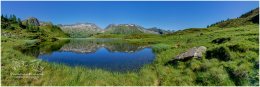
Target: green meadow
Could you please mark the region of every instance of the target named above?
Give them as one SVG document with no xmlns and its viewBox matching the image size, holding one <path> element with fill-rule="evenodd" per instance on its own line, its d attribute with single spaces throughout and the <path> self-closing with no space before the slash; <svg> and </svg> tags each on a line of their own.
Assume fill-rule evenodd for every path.
<svg viewBox="0 0 260 87">
<path fill-rule="evenodd" d="M 132 43 L 141 44 L 152 43 L 151 45 L 156 55 L 155 61 L 151 64 L 146 65 L 138 72 L 119 73 L 106 71 L 99 69 L 90 69 L 83 67 L 70 67 L 65 65 L 48 63 L 37 59 L 36 57 L 25 55 L 21 51 L 14 49 L 18 46 L 32 46 L 38 43 L 37 40 L 19 39 L 13 38 L 1 37 L 2 49 L 1 55 L 2 77 L 2 85 L 76 85 L 151 85 L 155 86 L 162 85 L 220 85 L 218 86 L 227 85 L 258 85 L 259 79 L 259 58 L 258 60 L 259 51 L 258 24 L 253 24 L 244 26 L 231 28 L 222 28 L 214 27 L 202 29 L 191 29 L 177 32 L 165 35 L 137 35 L 133 36 L 125 35 L 109 35 L 115 38 L 123 38 Z M 207 51 L 201 59 L 193 59 L 185 61 L 173 61 L 173 58 L 177 55 L 195 46 L 203 46 L 207 47 Z M 230 38 L 230 40 L 223 43 L 214 43 L 214 40 L 220 38 Z M 23 78 L 19 78 L 18 74 L 25 74 Z M 25 78 L 29 73 L 31 77 Z M 94 38 L 98 38 L 103 36 L 95 36 Z M 223 58 L 221 55 L 229 55 Z"/>
<path fill-rule="evenodd" d="M 238 18 L 221 21 L 211 25 L 206 28 L 195 28 L 185 29 L 165 34 L 155 34 L 139 32 L 140 29 L 134 25 L 123 25 L 111 27 L 108 33 L 101 33 L 90 35 L 92 37 L 80 38 L 77 39 L 102 39 L 106 38 L 113 39 L 119 39 L 125 42 L 138 45 L 148 45 L 152 50 L 155 55 L 155 59 L 149 64 L 144 65 L 138 72 L 113 72 L 98 68 L 91 68 L 80 66 L 69 66 L 65 64 L 51 63 L 41 60 L 36 56 L 39 54 L 50 53 L 54 50 L 59 50 L 64 44 L 69 42 L 70 39 L 74 39 L 67 33 L 63 32 L 60 27 L 51 23 L 38 24 L 36 18 L 32 18 L 25 21 L 22 21 L 13 14 L 9 17 L 1 16 L 1 85 L 6 86 L 113 86 L 194 86 L 259 86 L 259 7 L 245 14 Z M 203 53 L 201 58 L 193 58 L 182 60 L 175 59 L 176 56 L 194 47 L 198 47 L 199 46 L 204 46 L 208 49 Z M 71 46 L 75 46 L 79 43 L 75 40 Z M 119 42 L 112 42 L 124 48 Z M 138 34 L 134 32 L 138 30 Z M 85 42 L 81 44 L 88 44 Z M 128 34 L 122 34 L 126 32 Z"/>
</svg>

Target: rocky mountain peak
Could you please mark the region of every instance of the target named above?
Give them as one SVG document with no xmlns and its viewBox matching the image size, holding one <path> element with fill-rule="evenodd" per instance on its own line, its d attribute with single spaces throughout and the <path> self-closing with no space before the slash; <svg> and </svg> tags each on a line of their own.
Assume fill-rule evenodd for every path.
<svg viewBox="0 0 260 87">
<path fill-rule="evenodd" d="M 39 26 L 40 26 L 40 23 L 38 19 L 34 17 L 29 17 L 28 19 L 24 20 L 25 23 L 30 25 Z"/>
<path fill-rule="evenodd" d="M 117 26 L 138 26 L 135 24 L 120 24 Z"/>
<path fill-rule="evenodd" d="M 69 24 L 63 25 L 59 25 L 64 32 L 70 34 L 71 37 L 88 37 L 98 33 L 102 32 L 102 29 L 96 25 L 92 23 L 77 23 L 75 24 Z"/>
<path fill-rule="evenodd" d="M 77 24 L 73 24 L 61 25 L 61 27 L 66 28 L 78 28 L 85 29 L 83 28 L 87 29 L 91 29 L 89 28 L 93 29 L 97 29 L 100 30 L 101 28 L 96 25 L 92 23 L 75 23 Z"/>
</svg>

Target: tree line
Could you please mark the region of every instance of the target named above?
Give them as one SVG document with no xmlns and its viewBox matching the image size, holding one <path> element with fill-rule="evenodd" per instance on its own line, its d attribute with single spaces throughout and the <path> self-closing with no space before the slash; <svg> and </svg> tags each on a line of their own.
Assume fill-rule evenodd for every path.
<svg viewBox="0 0 260 87">
<path fill-rule="evenodd" d="M 30 23 L 28 22 L 30 21 L 21 21 L 21 19 L 12 14 L 8 16 L 6 14 L 5 17 L 2 13 L 1 18 L 1 29 L 7 29 L 11 30 L 20 29 L 25 29 L 31 32 L 35 32 L 39 31 L 39 26 L 34 25 Z"/>
</svg>

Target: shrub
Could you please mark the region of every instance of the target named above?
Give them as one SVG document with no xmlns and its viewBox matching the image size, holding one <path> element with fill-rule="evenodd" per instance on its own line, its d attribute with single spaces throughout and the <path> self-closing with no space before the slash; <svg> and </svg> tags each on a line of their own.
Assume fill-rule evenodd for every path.
<svg viewBox="0 0 260 87">
<path fill-rule="evenodd" d="M 248 49 L 245 45 L 237 44 L 235 45 L 231 45 L 227 47 L 232 51 L 237 52 L 246 52 L 249 48 Z"/>
<path fill-rule="evenodd" d="M 258 37 L 254 37 L 252 38 L 248 38 L 248 40 L 252 42 L 259 43 L 259 38 Z"/>
<path fill-rule="evenodd" d="M 213 40 L 212 43 L 219 44 L 221 44 L 231 40 L 231 38 L 229 37 L 225 38 L 218 38 Z"/>
<path fill-rule="evenodd" d="M 231 60 L 231 56 L 230 52 L 228 48 L 222 46 L 222 47 L 215 48 L 206 52 L 206 58 L 216 58 L 220 60 L 227 61 Z"/>
<path fill-rule="evenodd" d="M 53 42 L 59 40 L 56 38 L 51 38 L 50 42 L 51 40 Z"/>
<path fill-rule="evenodd" d="M 259 54 L 259 48 L 249 48 L 249 50 L 250 50 L 258 54 Z"/>
<path fill-rule="evenodd" d="M 186 43 L 192 43 L 192 39 L 188 38 L 190 39 L 187 39 Z"/>
</svg>

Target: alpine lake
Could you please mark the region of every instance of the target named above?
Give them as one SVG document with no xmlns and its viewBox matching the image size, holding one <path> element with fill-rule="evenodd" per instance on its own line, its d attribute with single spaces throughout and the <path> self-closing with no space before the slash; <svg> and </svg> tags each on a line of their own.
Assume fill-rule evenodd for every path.
<svg viewBox="0 0 260 87">
<path fill-rule="evenodd" d="M 113 72 L 136 72 L 142 68 L 145 64 L 151 64 L 155 58 L 155 55 L 152 49 L 152 48 L 147 45 L 143 45 L 131 43 L 121 39 L 84 39 L 78 38 L 76 39 L 69 39 L 54 41 L 55 42 L 42 43 L 24 48 L 20 48 L 20 49 L 24 54 L 34 56 L 38 58 L 38 59 L 49 63 L 62 64 L 73 67 L 77 66 L 84 67 L 92 69 L 101 69 Z"/>
</svg>

